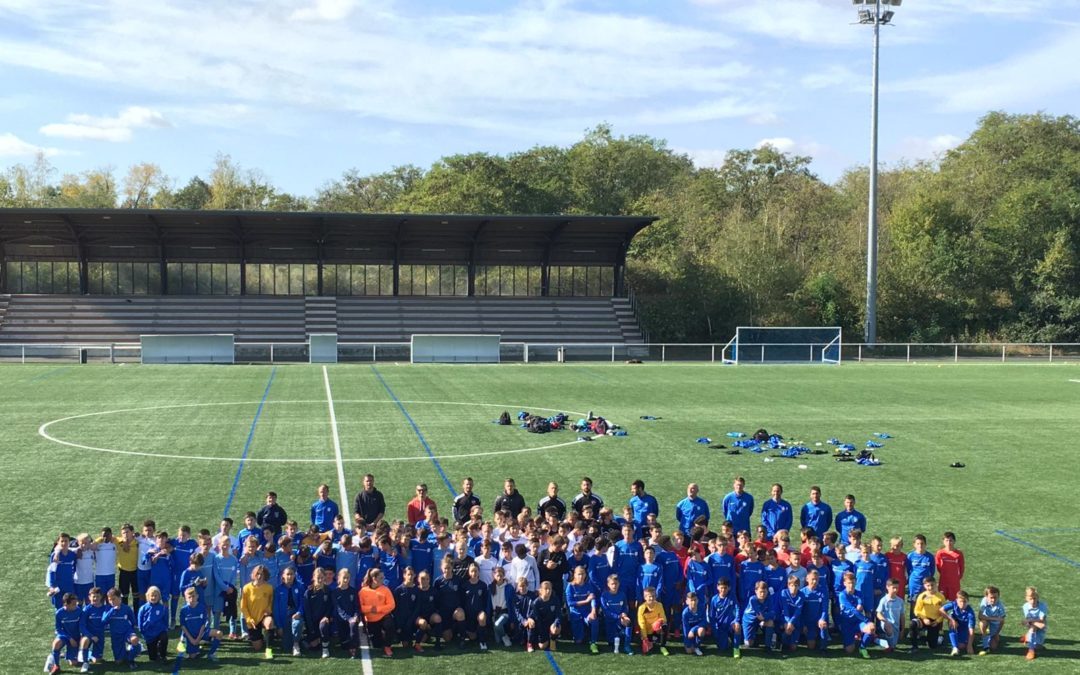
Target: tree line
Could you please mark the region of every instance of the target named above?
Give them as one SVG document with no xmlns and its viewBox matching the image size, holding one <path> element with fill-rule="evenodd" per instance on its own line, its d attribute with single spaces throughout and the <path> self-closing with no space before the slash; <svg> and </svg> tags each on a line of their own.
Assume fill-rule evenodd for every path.
<svg viewBox="0 0 1080 675">
<path fill-rule="evenodd" d="M 308 196 L 283 192 L 260 170 L 243 168 L 227 155 L 217 155 L 209 173 L 179 186 L 155 163 L 134 164 L 119 181 L 111 167 L 57 177 L 45 157 L 0 172 L 0 207 L 217 209 L 378 212 L 656 215 L 661 219 L 636 237 L 628 258 L 628 282 L 639 300 L 642 322 L 657 341 L 715 341 L 728 338 L 736 325 L 838 325 L 858 335 L 864 316 L 868 168 L 853 168 L 829 184 L 810 171 L 811 158 L 764 147 L 729 151 L 719 168 L 700 168 L 662 140 L 642 135 L 619 136 L 602 124 L 568 147 L 540 146 L 504 156 L 480 152 L 443 157 L 426 169 L 406 164 L 375 175 L 349 170 Z M 969 138 L 936 160 L 887 167 L 879 178 L 879 336 L 886 341 L 1080 341 L 1080 120 L 1072 116 L 986 114 Z"/>
</svg>

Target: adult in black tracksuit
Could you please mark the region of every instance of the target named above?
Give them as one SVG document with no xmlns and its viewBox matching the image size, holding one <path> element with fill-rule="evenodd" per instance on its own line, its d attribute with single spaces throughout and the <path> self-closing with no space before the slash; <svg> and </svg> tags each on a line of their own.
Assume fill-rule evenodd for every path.
<svg viewBox="0 0 1080 675">
<path fill-rule="evenodd" d="M 471 477 L 468 477 L 463 480 L 462 486 L 463 490 L 462 494 L 458 495 L 453 502 L 453 515 L 457 524 L 462 524 L 468 521 L 470 517 L 470 513 L 473 507 L 481 505 L 481 501 L 473 492 L 473 481 Z"/>
<path fill-rule="evenodd" d="M 494 512 L 505 511 L 509 512 L 513 518 L 517 518 L 520 513 L 525 509 L 526 505 L 524 497 L 517 491 L 515 482 L 513 478 L 506 478 L 504 485 L 504 492 L 495 500 L 494 507 Z"/>
</svg>

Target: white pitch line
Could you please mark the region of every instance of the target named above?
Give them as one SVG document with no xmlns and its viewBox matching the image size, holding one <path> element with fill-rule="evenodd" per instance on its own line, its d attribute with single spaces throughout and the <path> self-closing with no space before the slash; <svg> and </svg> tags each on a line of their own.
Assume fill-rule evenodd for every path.
<svg viewBox="0 0 1080 675">
<path fill-rule="evenodd" d="M 338 427 L 327 367 L 325 364 L 322 368 L 330 419 L 339 487 L 341 498 L 340 504 L 343 509 L 347 508 L 349 504 Z M 361 653 L 361 665 L 363 675 L 373 675 L 373 669 L 369 644 L 365 628 L 361 627 L 359 634 L 359 645 Z"/>
<path fill-rule="evenodd" d="M 1070 379 L 1069 382 L 1076 383 L 1080 383 L 1080 379 Z"/>
</svg>

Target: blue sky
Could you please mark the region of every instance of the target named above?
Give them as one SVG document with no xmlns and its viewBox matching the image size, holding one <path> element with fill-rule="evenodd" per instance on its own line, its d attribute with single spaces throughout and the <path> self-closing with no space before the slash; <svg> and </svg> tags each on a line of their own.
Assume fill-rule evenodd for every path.
<svg viewBox="0 0 1080 675">
<path fill-rule="evenodd" d="M 306 195 L 350 167 L 367 174 L 410 162 L 425 167 L 442 155 L 476 151 L 507 153 L 540 144 L 571 144 L 599 122 L 610 122 L 619 134 L 645 134 L 663 139 L 702 165 L 716 165 L 727 150 L 770 142 L 780 149 L 814 156 L 813 170 L 829 181 L 866 160 L 869 145 L 870 27 L 854 25 L 855 11 L 849 0 L 461 0 L 450 2 L 388 0 L 233 0 L 218 2 L 123 0 L 0 0 L 0 167 L 30 160 L 43 150 L 61 173 L 112 165 L 120 175 L 135 162 L 156 162 L 181 185 L 194 174 L 206 175 L 219 150 L 244 167 L 261 169 L 279 188 Z M 905 0 L 892 27 L 883 29 L 881 151 L 883 162 L 931 158 L 964 139 L 987 110 L 1072 114 L 1080 109 L 1080 0 Z"/>
</svg>

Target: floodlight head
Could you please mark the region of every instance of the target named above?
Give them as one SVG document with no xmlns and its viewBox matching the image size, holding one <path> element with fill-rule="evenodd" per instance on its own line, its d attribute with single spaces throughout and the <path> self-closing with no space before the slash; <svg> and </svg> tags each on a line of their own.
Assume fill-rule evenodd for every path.
<svg viewBox="0 0 1080 675">
<path fill-rule="evenodd" d="M 888 11 L 883 12 L 879 21 L 884 24 L 888 24 L 895 15 L 895 12 L 891 10 L 886 10 Z"/>
<path fill-rule="evenodd" d="M 852 4 L 857 6 L 860 5 L 864 4 L 865 0 L 852 0 Z"/>
<path fill-rule="evenodd" d="M 864 9 L 858 11 L 859 22 L 863 24 L 867 24 L 874 23 L 876 20 L 875 14 L 873 10 Z"/>
<path fill-rule="evenodd" d="M 882 4 L 889 5 L 896 7 L 901 6 L 903 0 L 882 0 Z"/>
</svg>

